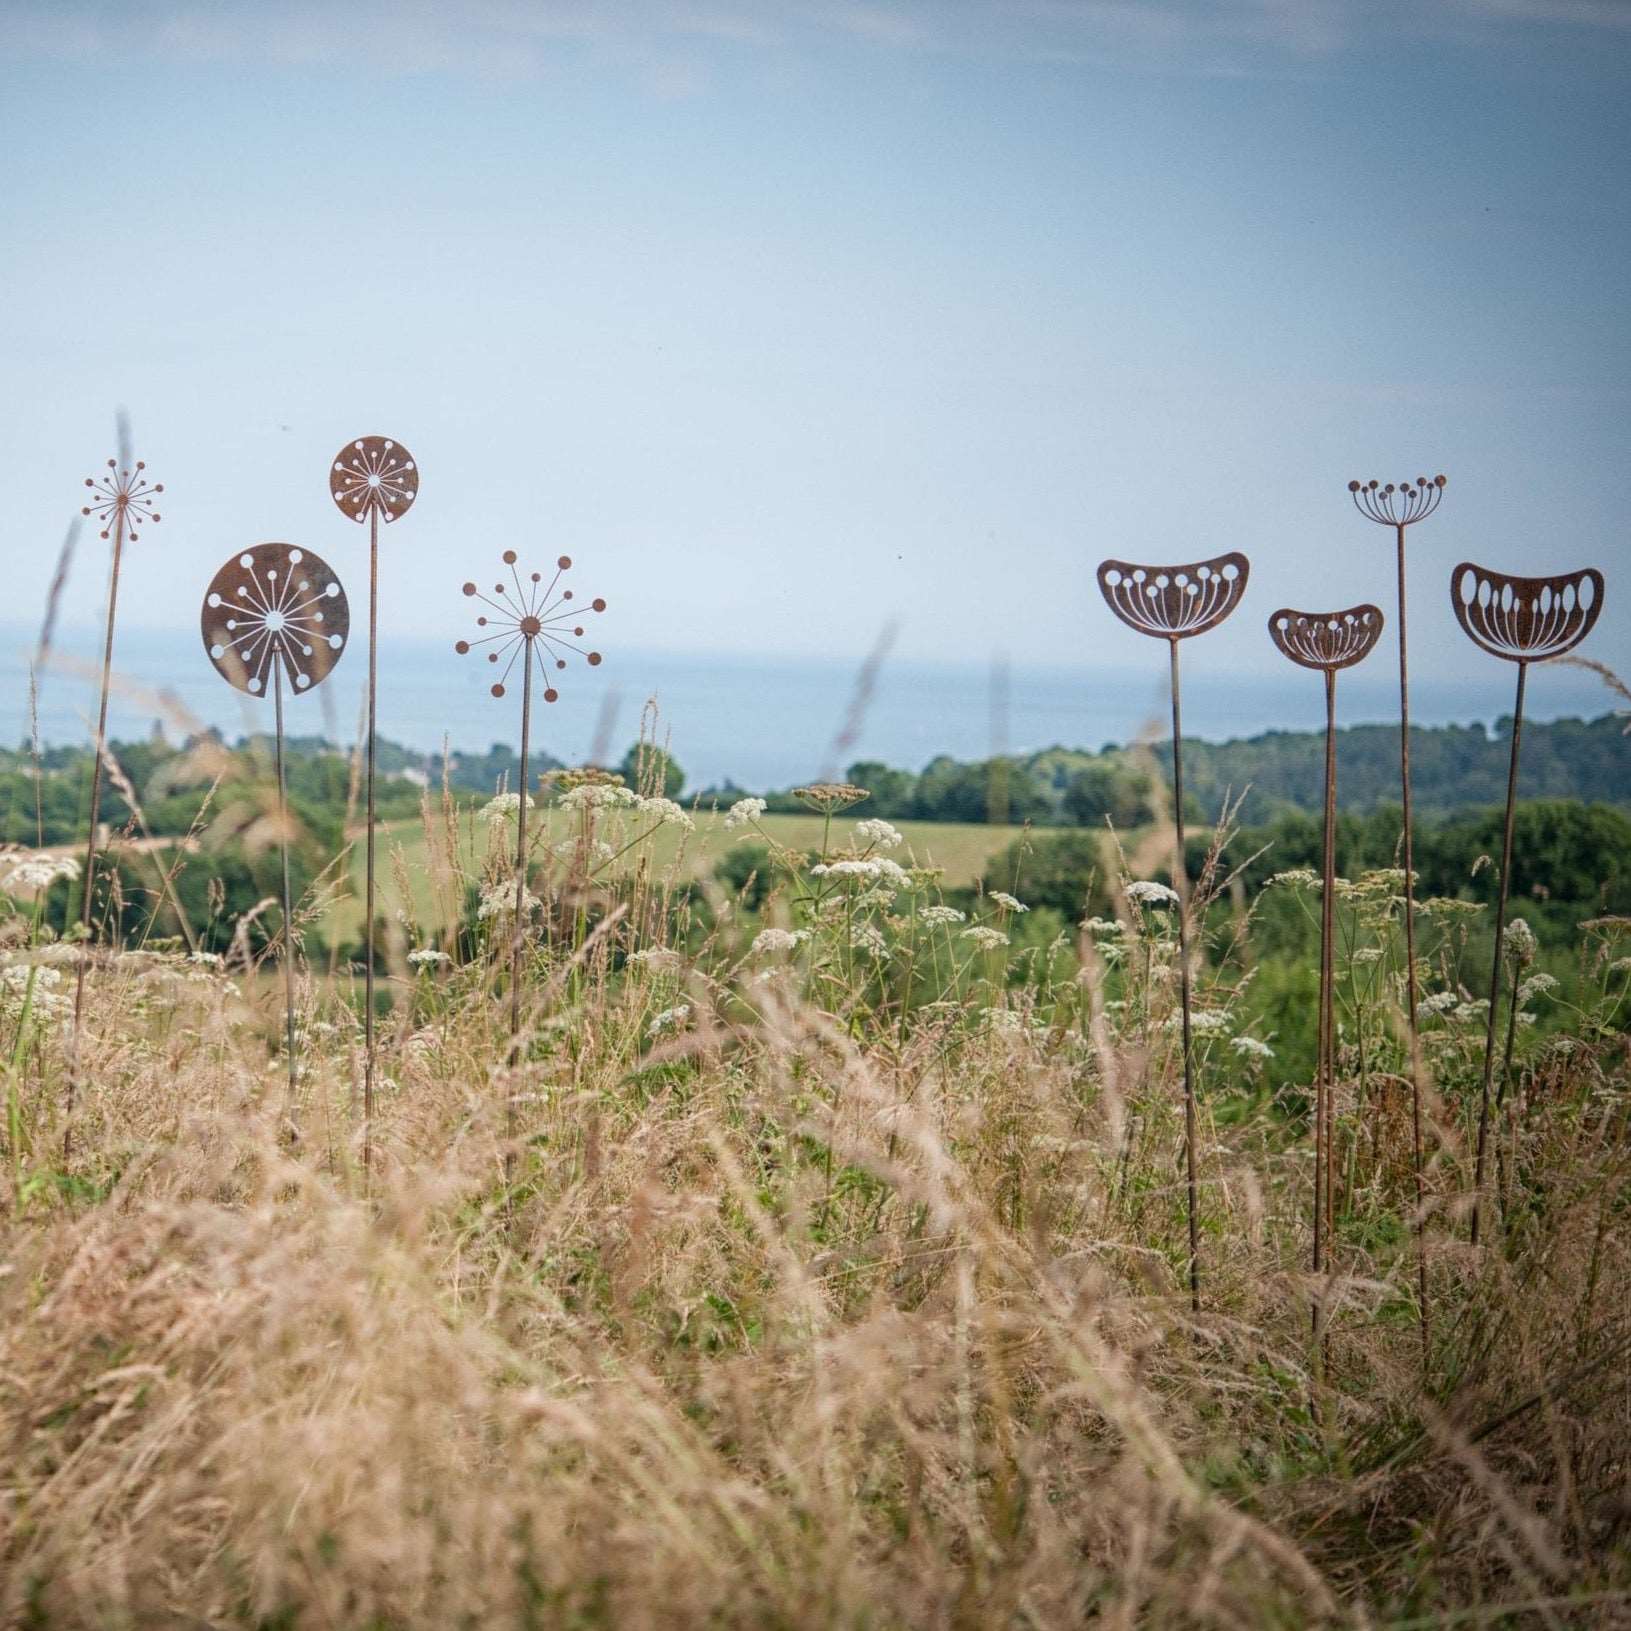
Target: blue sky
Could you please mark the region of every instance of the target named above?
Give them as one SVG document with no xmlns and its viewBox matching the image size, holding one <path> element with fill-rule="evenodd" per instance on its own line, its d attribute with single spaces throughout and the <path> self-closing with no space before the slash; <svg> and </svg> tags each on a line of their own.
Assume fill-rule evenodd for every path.
<svg viewBox="0 0 1631 1631">
<path fill-rule="evenodd" d="M 1449 473 L 1444 508 L 1413 535 L 1416 666 L 1446 676 L 1480 663 L 1448 615 L 1447 573 L 1461 557 L 1537 574 L 1596 562 L 1609 572 L 1608 608 L 1587 652 L 1631 670 L 1628 485 L 1631 7 L 1618 0 L 1134 3 L 517 3 L 172 6 L 0 1 L 0 442 L 11 472 L 3 518 L 8 620 L 35 617 L 82 480 L 111 452 L 114 405 L 131 410 L 140 452 L 167 488 L 165 518 L 132 552 L 124 608 L 131 623 L 193 632 L 203 586 L 229 552 L 280 537 L 325 555 L 362 597 L 367 550 L 326 496 L 328 459 L 346 438 L 378 430 L 408 444 L 424 473 L 419 506 L 385 535 L 385 627 L 421 637 L 465 633 L 458 583 L 505 548 L 578 557 L 580 581 L 612 602 L 601 643 L 647 649 L 829 655 L 849 669 L 892 617 L 911 656 L 1150 666 L 1160 654 L 1112 622 L 1092 583 L 1100 557 L 1177 561 L 1243 548 L 1255 561 L 1250 599 L 1208 646 L 1216 672 L 1272 670 L 1264 619 L 1275 606 L 1392 605 L 1388 537 L 1348 507 L 1348 477 Z M 69 618 L 95 620 L 104 564 L 87 535 L 69 590 Z"/>
</svg>

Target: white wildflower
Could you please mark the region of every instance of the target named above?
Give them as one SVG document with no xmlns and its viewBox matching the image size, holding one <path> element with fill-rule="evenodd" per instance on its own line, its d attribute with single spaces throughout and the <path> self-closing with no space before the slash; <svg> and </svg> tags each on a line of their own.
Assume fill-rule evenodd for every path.
<svg viewBox="0 0 1631 1631">
<path fill-rule="evenodd" d="M 1126 927 L 1119 919 L 1110 919 L 1094 916 L 1083 921 L 1080 926 L 1082 930 L 1094 938 L 1125 935 Z"/>
<path fill-rule="evenodd" d="M 521 797 L 518 793 L 505 793 L 494 796 L 478 813 L 478 818 L 495 825 L 517 817 L 520 809 Z M 534 801 L 529 794 L 526 801 L 528 810 L 534 807 Z"/>
<path fill-rule="evenodd" d="M 898 847 L 904 842 L 903 835 L 888 821 L 876 818 L 857 821 L 854 831 L 857 842 L 869 847 L 892 849 Z"/>
<path fill-rule="evenodd" d="M 194 950 L 187 959 L 191 964 L 205 968 L 220 968 L 224 966 L 224 958 L 219 954 L 202 950 Z"/>
<path fill-rule="evenodd" d="M 654 1016 L 649 1025 L 649 1034 L 655 1037 L 670 1029 L 677 1030 L 682 1027 L 691 1016 L 692 1008 L 690 1004 L 680 1004 L 664 1010 Z"/>
<path fill-rule="evenodd" d="M 876 958 L 882 959 L 890 955 L 890 949 L 881 931 L 872 924 L 862 924 L 855 927 L 852 936 L 852 943 L 857 950 L 863 951 Z"/>
<path fill-rule="evenodd" d="M 1267 881 L 1266 887 L 1282 886 L 1296 888 L 1311 888 L 1320 886 L 1321 879 L 1310 869 L 1298 868 L 1274 874 Z"/>
<path fill-rule="evenodd" d="M 1459 1022 L 1469 1023 L 1484 1018 L 1490 1006 L 1488 999 L 1476 999 L 1458 1003 L 1454 1010 L 1452 1017 Z"/>
<path fill-rule="evenodd" d="M 807 930 L 791 931 L 777 927 L 767 927 L 757 934 L 752 943 L 752 952 L 758 956 L 792 951 L 809 935 Z"/>
<path fill-rule="evenodd" d="M 77 879 L 81 867 L 76 859 L 41 852 L 19 856 L 11 865 L 6 875 L 5 886 L 9 889 L 21 889 L 34 892 L 49 888 L 58 878 Z"/>
<path fill-rule="evenodd" d="M 628 961 L 659 972 L 678 972 L 684 965 L 684 960 L 678 952 L 669 947 L 646 947 L 630 954 Z"/>
<path fill-rule="evenodd" d="M 1196 1037 L 1207 1037 L 1227 1034 L 1231 1027 L 1228 1015 L 1220 1010 L 1194 1010 L 1191 1016 L 1191 1034 Z M 1165 1028 L 1171 1031 L 1182 1031 L 1182 1010 L 1174 1010 L 1165 1021 Z"/>
<path fill-rule="evenodd" d="M 1352 955 L 1352 959 L 1355 964 L 1366 965 L 1378 963 L 1383 955 L 1381 947 L 1360 947 Z"/>
<path fill-rule="evenodd" d="M 765 814 L 767 807 L 766 799 L 758 797 L 748 797 L 737 801 L 731 806 L 724 819 L 723 825 L 727 830 L 753 823 Z"/>
<path fill-rule="evenodd" d="M 488 920 L 502 916 L 513 914 L 516 900 L 516 887 L 513 880 L 505 880 L 488 886 L 482 893 L 476 915 L 479 920 Z M 541 906 L 543 902 L 528 890 L 523 892 L 523 911 L 529 912 Z"/>
<path fill-rule="evenodd" d="M 1167 885 L 1158 882 L 1141 880 L 1129 883 L 1124 890 L 1126 899 L 1157 908 L 1164 908 L 1179 903 L 1178 893 Z"/>
<path fill-rule="evenodd" d="M 1271 1060 L 1276 1056 L 1271 1046 L 1256 1038 L 1243 1035 L 1232 1038 L 1230 1045 L 1233 1051 L 1239 1056 L 1260 1061 Z"/>
<path fill-rule="evenodd" d="M 933 927 L 938 926 L 947 926 L 965 921 L 965 913 L 958 909 L 944 905 L 930 905 L 922 908 L 918 914 L 919 920 L 926 925 Z"/>
<path fill-rule="evenodd" d="M 970 941 L 981 951 L 992 951 L 1010 944 L 1009 937 L 998 930 L 988 926 L 976 925 L 962 931 L 959 938 Z"/>
<path fill-rule="evenodd" d="M 1444 1014 L 1456 1008 L 1460 1000 L 1457 993 L 1450 991 L 1443 991 L 1421 998 L 1418 1004 L 1418 1012 L 1429 1014 Z"/>
<path fill-rule="evenodd" d="M 635 804 L 642 814 L 656 818 L 661 824 L 678 826 L 685 831 L 694 831 L 694 821 L 676 801 L 662 796 L 639 797 Z"/>
<path fill-rule="evenodd" d="M 409 964 L 420 969 L 451 963 L 452 959 L 450 954 L 440 949 L 424 947 L 409 952 L 406 959 Z"/>
<path fill-rule="evenodd" d="M 1503 949 L 1508 957 L 1520 962 L 1531 961 L 1539 947 L 1532 928 L 1522 917 L 1511 920 L 1504 928 L 1502 937 Z"/>
<path fill-rule="evenodd" d="M 1001 891 L 994 891 L 989 894 L 988 898 L 1006 911 L 1017 913 L 1028 912 L 1030 908 L 1012 895 Z"/>
<path fill-rule="evenodd" d="M 1550 974 L 1540 971 L 1525 980 L 1519 985 L 1518 998 L 1520 1004 L 1527 1002 L 1537 995 L 1547 994 L 1557 989 L 1559 984 L 1558 980 Z"/>
<path fill-rule="evenodd" d="M 619 783 L 592 782 L 572 787 L 561 794 L 557 802 L 562 809 L 585 811 L 616 808 L 630 805 L 636 802 L 636 795 L 627 787 Z"/>
</svg>

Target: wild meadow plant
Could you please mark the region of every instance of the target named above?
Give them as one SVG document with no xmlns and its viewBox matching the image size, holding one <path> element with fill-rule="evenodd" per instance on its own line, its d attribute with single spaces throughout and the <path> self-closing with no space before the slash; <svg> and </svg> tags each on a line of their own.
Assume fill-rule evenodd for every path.
<svg viewBox="0 0 1631 1631">
<path fill-rule="evenodd" d="M 1398 873 L 1342 883 L 1334 1253 L 1320 1285 L 1309 1274 L 1309 1087 L 1293 1065 L 1297 992 L 1273 939 L 1318 904 L 1311 878 L 1291 873 L 1248 900 L 1219 833 L 1192 893 L 1200 1212 L 1208 1272 L 1201 1314 L 1189 1310 L 1177 900 L 1170 886 L 1123 870 L 1113 912 L 1069 922 L 1012 888 L 955 892 L 843 783 L 805 789 L 823 829 L 809 851 L 784 845 L 755 798 L 713 814 L 588 769 L 468 807 L 426 796 L 429 912 L 403 905 L 381 1025 L 372 1173 L 361 1168 L 361 1030 L 350 980 L 303 978 L 298 1092 L 285 1104 L 278 1015 L 249 937 L 214 961 L 167 946 L 102 954 L 89 988 L 73 1166 L 60 1162 L 68 1032 L 51 1005 L 0 1009 L 12 1097 L 0 1270 L 0 1622 L 32 1625 L 1135 1626 L 1612 1623 L 1631 1587 L 1627 1471 L 1627 1016 L 1631 922 L 1588 923 L 1566 969 L 1510 940 L 1515 1045 L 1499 1138 L 1498 1226 L 1476 1253 L 1452 1224 L 1468 1202 L 1483 1015 L 1467 988 L 1480 909 L 1421 901 L 1418 946 L 1432 1136 L 1427 1233 L 1436 1340 L 1423 1384 L 1411 1239 L 1413 1191 Z M 765 862 L 738 888 L 693 876 L 684 855 L 704 824 Z M 51 950 L 19 899 L 0 996 Z M 523 920 L 515 924 L 514 826 L 521 796 L 535 799 Z M 510 1048 L 511 949 L 523 935 L 520 1047 Z M 1324 1355 L 1313 1353 L 1306 1310 L 1324 1299 Z"/>
</svg>

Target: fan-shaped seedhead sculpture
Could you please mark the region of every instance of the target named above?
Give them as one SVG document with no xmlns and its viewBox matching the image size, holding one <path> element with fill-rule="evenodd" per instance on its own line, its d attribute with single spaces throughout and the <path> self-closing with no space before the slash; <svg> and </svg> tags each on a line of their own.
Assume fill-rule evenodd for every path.
<svg viewBox="0 0 1631 1631">
<path fill-rule="evenodd" d="M 546 702 L 558 701 L 558 693 L 551 684 L 551 669 L 563 670 L 568 666 L 563 651 L 576 651 L 593 667 L 602 661 L 599 651 L 585 650 L 573 642 L 586 634 L 582 620 L 586 612 L 601 613 L 607 608 L 605 600 L 597 597 L 586 606 L 575 605 L 573 590 L 559 588 L 562 576 L 573 565 L 569 556 L 559 556 L 555 573 L 545 588 L 541 572 L 531 572 L 525 585 L 516 569 L 517 552 L 507 549 L 502 558 L 514 583 L 514 594 L 502 581 L 494 585 L 493 594 L 503 598 L 495 601 L 473 582 L 464 583 L 463 594 L 481 600 L 492 612 L 477 616 L 478 626 L 497 630 L 473 641 L 459 640 L 454 649 L 464 655 L 478 647 L 492 645 L 486 659 L 495 665 L 509 654 L 502 675 L 491 687 L 492 696 L 501 698 L 517 658 L 525 653 L 525 662 L 536 661 L 545 686 L 543 697 Z"/>
<path fill-rule="evenodd" d="M 1381 611 L 1373 605 L 1363 604 L 1345 610 L 1326 612 L 1305 612 L 1287 608 L 1274 612 L 1267 623 L 1272 640 L 1284 656 L 1305 667 L 1330 672 L 1356 664 L 1372 652 L 1381 634 L 1384 620 Z"/>
<path fill-rule="evenodd" d="M 1395 527 L 1407 526 L 1429 516 L 1439 505 L 1448 478 L 1441 474 L 1431 478 L 1419 476 L 1412 482 L 1408 480 L 1392 483 L 1349 481 L 1348 488 L 1360 513 L 1377 523 Z"/>
<path fill-rule="evenodd" d="M 1143 566 L 1116 560 L 1107 560 L 1098 567 L 1097 580 L 1109 608 L 1125 623 L 1141 633 L 1171 640 L 1192 636 L 1217 626 L 1238 606 L 1246 588 L 1250 564 L 1243 554 L 1232 552 L 1208 561 L 1168 566 Z"/>
<path fill-rule="evenodd" d="M 330 474 L 331 494 L 342 513 L 360 524 L 375 513 L 388 524 L 401 517 L 414 504 L 420 480 L 416 465 L 406 449 L 389 438 L 370 435 L 347 444 L 334 458 Z"/>
<path fill-rule="evenodd" d="M 233 556 L 215 575 L 206 594 L 200 617 L 205 648 L 215 669 L 234 687 L 264 698 L 273 659 L 278 657 L 296 693 L 310 690 L 330 673 L 343 651 L 350 628 L 347 598 L 331 567 L 311 553 L 280 542 L 262 543 Z"/>
<path fill-rule="evenodd" d="M 96 518 L 102 525 L 100 537 L 108 539 L 119 521 L 123 520 L 125 536 L 132 540 L 138 538 L 138 524 L 159 523 L 161 516 L 153 507 L 153 499 L 164 491 L 163 484 L 150 484 L 142 473 L 146 467 L 143 461 L 136 461 L 131 469 L 121 468 L 113 458 L 106 462 L 109 474 L 95 478 L 86 478 L 84 484 L 93 494 L 91 502 L 82 507 L 82 515 Z"/>
<path fill-rule="evenodd" d="M 1451 597 L 1456 616 L 1466 634 L 1487 653 L 1507 660 L 1524 663 L 1557 657 L 1576 647 L 1590 632 L 1600 614 L 1604 590 L 1604 576 L 1593 567 L 1551 577 L 1531 578 L 1508 576 L 1463 561 L 1451 575 Z"/>
</svg>

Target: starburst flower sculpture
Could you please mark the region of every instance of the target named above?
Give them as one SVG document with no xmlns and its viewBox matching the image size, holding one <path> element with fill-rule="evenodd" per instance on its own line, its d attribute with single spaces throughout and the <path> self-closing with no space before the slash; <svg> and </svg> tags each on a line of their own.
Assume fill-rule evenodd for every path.
<svg viewBox="0 0 1631 1631">
<path fill-rule="evenodd" d="M 1348 489 L 1359 512 L 1376 523 L 1399 528 L 1408 526 L 1431 515 L 1441 501 L 1447 478 L 1441 474 L 1431 478 L 1419 476 L 1412 482 L 1407 480 L 1383 484 L 1374 479 L 1367 482 L 1351 480 Z"/>
<path fill-rule="evenodd" d="M 358 523 L 378 517 L 388 523 L 398 520 L 412 505 L 418 493 L 419 473 L 409 451 L 391 439 L 378 436 L 366 436 L 346 445 L 334 459 L 329 476 L 331 495 L 342 513 Z"/>
<path fill-rule="evenodd" d="M 1479 1239 L 1493 1079 L 1495 1033 L 1501 989 L 1502 948 L 1512 862 L 1515 803 L 1527 676 L 1529 664 L 1563 656 L 1586 638 L 1598 619 L 1604 599 L 1604 576 L 1593 567 L 1549 577 L 1515 577 L 1462 561 L 1451 574 L 1450 592 L 1453 610 L 1465 633 L 1485 652 L 1518 665 L 1488 1005 L 1470 1234 L 1475 1245 Z M 1514 1024 L 1509 1024 L 1498 1109 L 1510 1076 Z M 1515 1012 L 1516 992 L 1510 997 Z"/>
<path fill-rule="evenodd" d="M 206 650 L 216 671 L 235 687 L 257 697 L 268 694 L 267 679 L 276 665 L 298 693 L 309 689 L 326 677 L 338 660 L 349 633 L 349 605 L 337 577 L 320 558 L 284 543 L 259 544 L 228 560 L 212 580 L 202 608 L 201 625 Z"/>
<path fill-rule="evenodd" d="M 1300 666 L 1322 672 L 1325 678 L 1326 718 L 1323 837 L 1323 876 L 1317 1055 L 1315 1087 L 1315 1160 L 1313 1210 L 1313 1271 L 1322 1274 L 1333 1224 L 1334 1081 L 1336 1066 L 1334 1009 L 1336 765 L 1336 678 L 1339 670 L 1357 664 L 1373 650 L 1383 630 L 1383 615 L 1375 605 L 1364 604 L 1341 611 L 1305 612 L 1287 608 L 1273 612 L 1268 623 L 1271 639 L 1281 653 Z M 1317 1336 L 1323 1323 L 1323 1303 L 1316 1304 L 1314 1319 Z"/>
<path fill-rule="evenodd" d="M 541 572 L 531 572 L 525 584 L 516 568 L 517 552 L 507 549 L 502 558 L 514 583 L 514 595 L 502 581 L 494 585 L 495 601 L 472 581 L 464 583 L 463 594 L 481 600 L 492 612 L 477 616 L 477 626 L 496 630 L 473 641 L 459 640 L 454 648 L 461 656 L 486 645 L 495 647 L 485 654 L 490 664 L 506 663 L 500 677 L 491 686 L 491 695 L 501 699 L 518 658 L 524 660 L 523 671 L 529 683 L 534 662 L 544 683 L 543 700 L 551 704 L 560 696 L 552 683 L 552 672 L 568 667 L 567 650 L 579 653 L 591 667 L 601 664 L 601 653 L 574 644 L 585 636 L 584 612 L 601 613 L 606 609 L 605 599 L 596 597 L 585 606 L 574 603 L 574 590 L 559 588 L 562 575 L 573 565 L 569 556 L 559 556 L 555 573 L 545 588 Z"/>
<path fill-rule="evenodd" d="M 82 507 L 82 515 L 95 518 L 101 525 L 100 537 L 106 541 L 121 527 L 124 537 L 134 542 L 139 536 L 138 526 L 159 522 L 162 518 L 153 507 L 154 499 L 164 491 L 163 483 L 150 483 L 142 473 L 145 469 L 144 461 L 136 460 L 132 468 L 122 468 L 114 458 L 107 461 L 108 475 L 85 478 L 84 485 L 93 491 L 91 501 Z"/>
</svg>

